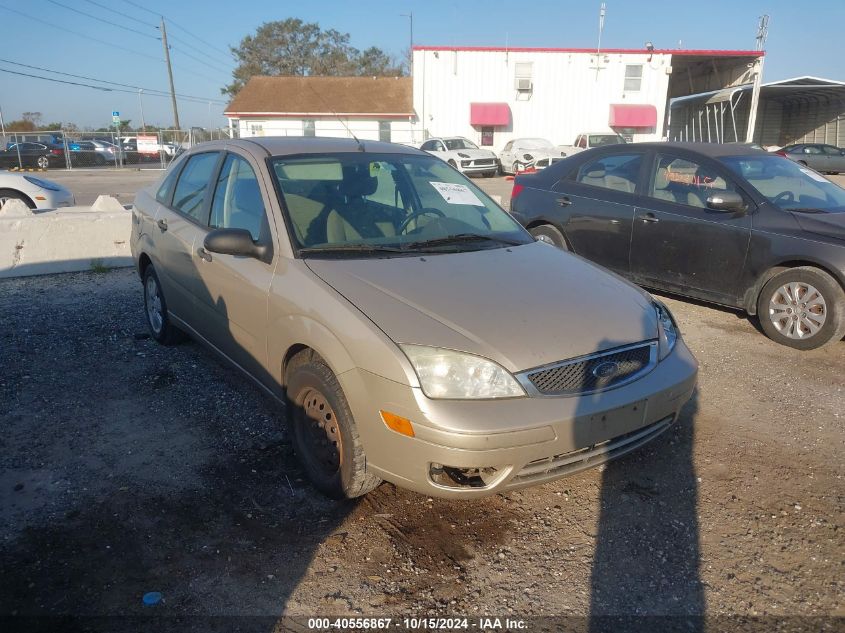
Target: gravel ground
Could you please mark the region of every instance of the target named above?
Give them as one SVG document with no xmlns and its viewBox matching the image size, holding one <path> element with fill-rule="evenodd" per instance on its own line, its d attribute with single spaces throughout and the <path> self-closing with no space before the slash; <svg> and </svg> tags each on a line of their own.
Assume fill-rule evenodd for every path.
<svg viewBox="0 0 845 633">
<path fill-rule="evenodd" d="M 271 619 L 256 628 L 267 632 L 281 615 L 639 615 L 703 615 L 843 616 L 843 439 L 845 343 L 804 354 L 767 341 L 748 320 L 732 312 L 666 297 L 701 364 L 700 389 L 677 425 L 645 449 L 607 466 L 543 486 L 471 503 L 429 499 L 385 484 L 357 502 L 335 503 L 323 498 L 305 481 L 292 452 L 282 409 L 193 342 L 163 349 L 147 337 L 142 316 L 141 287 L 131 269 L 0 281 L 0 367 L 0 513 L 0 615 L 264 615 Z M 164 600 L 155 607 L 142 607 L 143 594 L 159 590 Z M 806 620 L 815 624 L 841 627 L 843 620 Z"/>
</svg>

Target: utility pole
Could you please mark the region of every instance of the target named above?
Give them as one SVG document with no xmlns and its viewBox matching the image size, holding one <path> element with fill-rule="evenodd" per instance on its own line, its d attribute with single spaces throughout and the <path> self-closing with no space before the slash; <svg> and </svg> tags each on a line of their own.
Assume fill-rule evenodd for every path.
<svg viewBox="0 0 845 633">
<path fill-rule="evenodd" d="M 169 48 L 167 42 L 167 38 L 165 22 L 162 15 L 160 26 L 166 64 L 168 72 L 171 97 L 175 128 L 177 129 L 181 129 L 179 118 L 175 92 L 172 68 L 170 60 Z"/>
<path fill-rule="evenodd" d="M 140 114 L 142 125 L 142 129 L 145 134 L 146 132 L 146 128 L 143 107 L 142 99 L 142 95 L 143 89 L 139 89 L 138 91 Z"/>
</svg>

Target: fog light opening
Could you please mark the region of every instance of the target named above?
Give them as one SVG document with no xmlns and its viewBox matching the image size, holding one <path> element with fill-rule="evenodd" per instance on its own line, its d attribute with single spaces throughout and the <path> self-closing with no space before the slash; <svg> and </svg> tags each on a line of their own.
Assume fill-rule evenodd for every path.
<svg viewBox="0 0 845 633">
<path fill-rule="evenodd" d="M 436 485 L 449 488 L 485 488 L 490 486 L 501 476 L 501 469 L 497 467 L 482 467 L 466 468 L 446 466 L 436 463 L 430 463 L 430 479 Z"/>
</svg>

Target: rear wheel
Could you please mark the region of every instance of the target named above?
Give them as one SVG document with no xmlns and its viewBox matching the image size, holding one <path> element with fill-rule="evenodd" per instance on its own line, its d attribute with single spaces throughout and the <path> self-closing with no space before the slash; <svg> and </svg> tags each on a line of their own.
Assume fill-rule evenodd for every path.
<svg viewBox="0 0 845 633">
<path fill-rule="evenodd" d="M 562 233 L 555 227 L 549 224 L 542 224 L 529 229 L 530 234 L 536 238 L 537 240 L 557 247 L 563 250 L 569 250 L 565 239 Z"/>
<path fill-rule="evenodd" d="M 170 320 L 167 310 L 167 306 L 159 280 L 151 263 L 146 269 L 143 276 L 145 314 L 149 331 L 153 339 L 165 346 L 173 345 L 184 339 L 184 333 L 174 326 Z"/>
<path fill-rule="evenodd" d="M 49 168 L 49 158 L 46 156 L 39 156 L 36 161 L 37 168 L 45 169 Z"/>
<path fill-rule="evenodd" d="M 372 474 L 367 472 L 365 455 L 350 408 L 335 375 L 319 355 L 309 349 L 292 358 L 287 371 L 287 409 L 292 428 L 295 449 L 305 470 L 315 487 L 328 496 L 338 499 L 358 497 L 368 493 L 380 484 L 380 480 Z"/>
<path fill-rule="evenodd" d="M 758 299 L 757 310 L 761 326 L 769 338 L 784 345 L 802 350 L 814 349 L 842 339 L 845 334 L 845 292 L 832 276 L 821 270 L 811 267 L 797 267 L 778 273 L 765 284 Z"/>
</svg>

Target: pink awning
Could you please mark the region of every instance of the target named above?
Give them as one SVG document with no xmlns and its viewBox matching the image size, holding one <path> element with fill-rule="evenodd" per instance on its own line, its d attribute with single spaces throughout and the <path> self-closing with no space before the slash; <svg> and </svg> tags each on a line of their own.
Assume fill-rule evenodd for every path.
<svg viewBox="0 0 845 633">
<path fill-rule="evenodd" d="M 509 106 L 505 103 L 470 103 L 470 124 L 476 126 L 507 126 L 510 122 L 510 111 Z"/>
<path fill-rule="evenodd" d="M 657 111 L 655 106 L 646 104 L 610 104 L 609 127 L 616 127 L 647 128 L 652 128 L 656 127 L 657 121 Z"/>
</svg>

